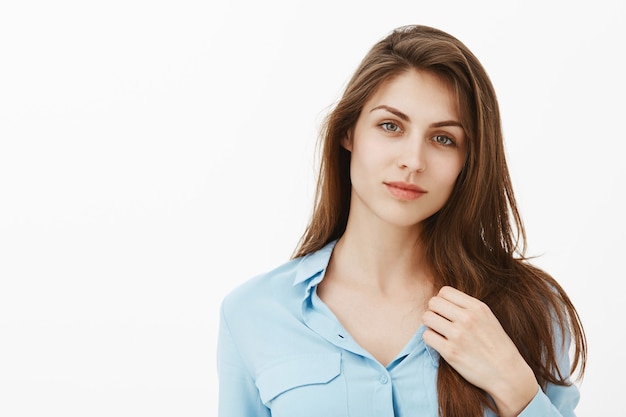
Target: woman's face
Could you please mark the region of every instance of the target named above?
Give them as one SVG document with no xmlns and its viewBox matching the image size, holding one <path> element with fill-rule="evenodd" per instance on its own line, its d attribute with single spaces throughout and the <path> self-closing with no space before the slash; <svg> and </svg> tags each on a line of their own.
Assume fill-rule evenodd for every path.
<svg viewBox="0 0 626 417">
<path fill-rule="evenodd" d="M 463 166 L 466 150 L 466 140 L 459 116 L 454 94 L 447 84 L 430 72 L 409 70 L 383 83 L 365 104 L 350 136 L 341 143 L 351 154 L 351 167 L 350 172 L 352 184 L 350 215 L 367 222 L 380 220 L 400 227 L 413 227 L 441 209 L 451 194 L 455 181 Z"/>
</svg>

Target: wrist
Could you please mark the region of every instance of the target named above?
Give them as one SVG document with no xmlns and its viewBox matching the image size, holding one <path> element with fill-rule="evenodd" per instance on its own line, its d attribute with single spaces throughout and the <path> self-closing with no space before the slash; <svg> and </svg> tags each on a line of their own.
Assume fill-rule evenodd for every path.
<svg viewBox="0 0 626 417">
<path fill-rule="evenodd" d="M 488 392 L 494 401 L 500 417 L 517 417 L 533 399 L 540 388 L 532 370 L 525 362 L 524 367 L 516 371 L 509 373 L 509 377 L 500 381 L 493 389 Z"/>
</svg>

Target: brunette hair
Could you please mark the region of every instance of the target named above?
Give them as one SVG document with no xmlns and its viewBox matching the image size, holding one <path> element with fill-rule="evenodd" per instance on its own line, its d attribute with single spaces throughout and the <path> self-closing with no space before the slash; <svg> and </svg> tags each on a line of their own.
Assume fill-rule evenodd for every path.
<svg viewBox="0 0 626 417">
<path fill-rule="evenodd" d="M 431 72 L 447 82 L 456 94 L 459 113 L 468 144 L 465 162 L 449 199 L 442 209 L 424 221 L 422 237 L 437 287 L 449 285 L 485 302 L 491 309 L 534 373 L 543 389 L 549 384 L 571 385 L 568 375 L 577 371 L 582 378 L 587 354 L 585 334 L 577 312 L 565 291 L 549 274 L 532 265 L 525 256 L 525 231 L 516 204 L 505 158 L 498 103 L 494 89 L 486 72 L 474 54 L 458 39 L 440 30 L 424 26 L 406 26 L 395 29 L 368 52 L 347 85 L 341 98 L 327 118 L 321 134 L 321 158 L 314 209 L 311 219 L 293 255 L 299 257 L 315 251 L 341 236 L 345 232 L 350 206 L 350 154 L 340 143 L 353 129 L 364 105 L 383 82 L 411 69 Z M 482 417 L 486 408 L 494 409 L 493 403 L 485 392 L 465 380 L 442 358 L 438 369 L 437 386 L 440 416 L 445 417 Z M 559 354 L 570 336 L 575 349 L 570 370 L 559 369 Z"/>
</svg>

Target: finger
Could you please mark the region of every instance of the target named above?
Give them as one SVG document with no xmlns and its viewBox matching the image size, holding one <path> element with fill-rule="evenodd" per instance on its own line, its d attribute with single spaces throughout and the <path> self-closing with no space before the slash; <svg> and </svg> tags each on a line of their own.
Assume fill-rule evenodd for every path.
<svg viewBox="0 0 626 417">
<path fill-rule="evenodd" d="M 432 311 L 428 310 L 423 314 L 423 321 L 424 325 L 436 332 L 444 337 L 448 337 L 453 330 L 453 323 L 444 317 Z"/>
<path fill-rule="evenodd" d="M 442 335 L 431 329 L 428 328 L 423 332 L 422 337 L 423 341 L 429 346 L 434 349 L 441 354 L 441 352 L 445 349 L 446 339 Z"/>
<path fill-rule="evenodd" d="M 452 322 L 457 321 L 461 318 L 464 313 L 464 309 L 456 304 L 440 296 L 434 296 L 429 300 L 427 309 L 443 317 Z"/>
<path fill-rule="evenodd" d="M 448 286 L 444 286 L 438 292 L 437 296 L 443 298 L 456 305 L 463 308 L 469 308 L 473 306 L 477 300 L 476 298 L 472 297 L 465 293 L 452 287 Z"/>
</svg>

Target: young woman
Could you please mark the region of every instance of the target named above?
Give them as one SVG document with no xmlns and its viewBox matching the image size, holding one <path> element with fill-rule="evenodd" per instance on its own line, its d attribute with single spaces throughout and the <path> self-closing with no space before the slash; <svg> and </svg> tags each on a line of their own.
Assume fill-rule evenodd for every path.
<svg viewBox="0 0 626 417">
<path fill-rule="evenodd" d="M 488 76 L 475 56 L 458 40 L 444 32 L 424 26 L 400 27 L 374 46 L 361 63 L 340 100 L 328 118 L 322 135 L 323 151 L 314 214 L 291 261 L 246 283 L 227 296 L 222 307 L 218 352 L 220 416 L 329 417 L 387 417 L 572 416 L 580 394 L 569 378 L 573 370 L 585 371 L 586 345 L 583 329 L 574 306 L 558 282 L 523 258 L 525 233 L 516 206 L 505 158 L 497 99 Z M 570 344 L 573 348 L 573 362 L 569 358 Z"/>
</svg>

